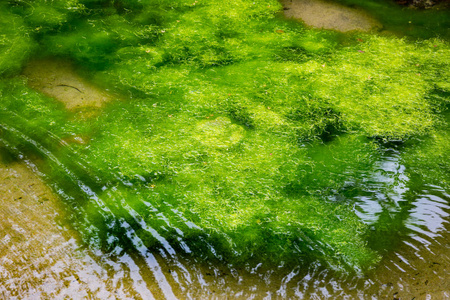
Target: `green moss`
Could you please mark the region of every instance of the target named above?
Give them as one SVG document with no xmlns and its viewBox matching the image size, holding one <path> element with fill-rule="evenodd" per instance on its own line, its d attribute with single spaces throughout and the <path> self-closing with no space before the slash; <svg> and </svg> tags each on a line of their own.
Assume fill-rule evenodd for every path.
<svg viewBox="0 0 450 300">
<path fill-rule="evenodd" d="M 0 109 L 7 114 L 15 115 L 25 121 L 24 128 L 31 131 L 35 128 L 47 129 L 54 132 L 57 131 L 58 125 L 60 126 L 67 115 L 67 113 L 61 104 L 56 102 L 55 100 L 42 95 L 26 86 L 26 81 L 22 78 L 15 78 L 14 79 L 4 80 L 0 81 L 0 95 L 1 99 L 0 104 Z"/>
<path fill-rule="evenodd" d="M 201 143 L 211 147 L 220 148 L 229 148 L 234 145 L 240 142 L 244 136 L 244 131 L 243 127 L 231 123 L 230 119 L 223 117 L 219 117 L 214 120 L 208 121 L 202 121 L 196 126 L 196 130 L 197 134 L 195 138 L 201 142 Z"/>
<path fill-rule="evenodd" d="M 315 65 L 312 76 L 315 82 L 315 95 L 326 99 L 333 104 L 333 109 L 340 113 L 341 121 L 345 122 L 349 127 L 356 126 L 362 129 L 370 136 L 383 136 L 397 138 L 413 134 L 420 134 L 426 132 L 436 121 L 436 117 L 432 113 L 432 108 L 429 102 L 425 100 L 432 86 L 423 76 L 417 66 L 433 64 L 436 54 L 430 51 L 435 47 L 430 45 L 412 45 L 402 40 L 388 38 L 367 36 L 359 45 L 343 49 L 331 63 L 321 66 Z M 442 53 L 441 62 L 446 61 L 446 54 Z"/>
<path fill-rule="evenodd" d="M 35 1 L 10 1 L 11 11 L 18 15 L 22 16 L 23 20 L 36 35 L 40 35 L 47 34 L 56 30 L 60 29 L 70 21 L 86 13 L 86 7 L 77 0 L 61 1 L 63 0 L 37 0 Z"/>
<path fill-rule="evenodd" d="M 447 158 L 450 153 L 450 146 L 448 128 L 448 123 L 444 127 L 432 132 L 425 137 L 423 137 L 419 143 L 411 143 L 410 147 L 408 147 L 403 156 L 403 161 L 407 167 L 407 171 L 410 177 L 414 179 L 415 185 L 411 188 L 419 190 L 422 185 L 431 184 L 442 187 L 446 189 L 450 188 L 450 183 L 448 175 L 450 171 L 450 165 Z"/>
<path fill-rule="evenodd" d="M 117 175 L 123 180 L 144 187 L 137 198 L 151 203 L 171 215 L 165 203 L 177 208 L 187 220 L 195 223 L 212 236 L 208 239 L 227 262 L 242 263 L 253 257 L 275 263 L 281 260 L 291 263 L 300 263 L 304 257 L 317 257 L 338 268 L 362 268 L 373 263 L 377 258 L 376 254 L 365 248 L 365 243 L 360 234 L 365 233 L 365 227 L 348 207 L 321 199 L 321 195 L 307 196 L 299 190 L 292 191 L 292 183 L 301 182 L 303 189 L 315 191 L 317 187 L 312 179 L 305 179 L 301 166 L 311 164 L 304 150 L 298 148 L 296 140 L 279 134 L 246 128 L 232 123 L 229 117 L 206 114 L 202 117 L 198 116 L 200 104 L 189 101 L 178 102 L 175 108 L 169 103 L 154 103 L 150 100 L 137 100 L 133 103 L 119 103 L 97 124 L 101 124 L 88 149 L 80 149 L 83 158 L 90 163 L 107 185 L 116 185 Z M 108 191 L 109 198 L 123 197 L 130 200 L 136 197 L 134 189 L 121 189 L 119 197 L 115 188 Z M 205 231 L 196 232 L 186 228 L 191 247 L 202 247 L 200 238 Z M 338 210 L 346 216 L 338 219 L 328 211 Z M 349 177 L 335 175 L 334 180 L 343 183 Z M 171 230 L 165 237 L 169 240 L 174 239 Z M 173 216 L 170 221 L 179 223 L 179 217 Z M 285 194 L 286 186 L 291 186 L 290 195 Z M 340 255 L 336 256 L 333 251 L 339 248 Z M 358 258 L 351 253 L 358 251 Z M 149 215 L 149 225 L 153 222 Z M 332 233 L 339 230 L 339 235 Z M 346 243 L 351 238 L 352 244 Z M 317 177 L 325 175 L 316 173 Z"/>
<path fill-rule="evenodd" d="M 137 30 L 133 28 L 131 23 L 121 16 L 114 15 L 105 17 L 101 19 L 90 19 L 71 25 L 74 27 L 71 31 L 55 35 L 50 35 L 43 38 L 43 42 L 48 54 L 65 56 L 69 55 L 80 62 L 91 64 L 97 68 L 102 68 L 113 59 L 111 55 L 121 48 L 143 42 L 151 41 L 155 36 L 153 26 L 143 26 Z M 121 53 L 115 54 L 120 55 Z"/>
</svg>

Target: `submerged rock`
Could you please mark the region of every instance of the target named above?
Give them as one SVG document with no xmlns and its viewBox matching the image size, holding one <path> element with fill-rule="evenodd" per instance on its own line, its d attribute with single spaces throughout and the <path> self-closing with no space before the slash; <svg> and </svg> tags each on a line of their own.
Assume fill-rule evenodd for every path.
<svg viewBox="0 0 450 300">
<path fill-rule="evenodd" d="M 58 100 L 62 102 L 68 110 L 78 110 L 86 107 L 95 108 L 99 108 L 106 102 L 111 100 L 112 96 L 98 88 L 87 82 L 76 73 L 73 66 L 69 62 L 55 59 L 44 59 L 30 62 L 25 68 L 22 74 L 28 78 L 28 83 L 30 87 Z"/>
<path fill-rule="evenodd" d="M 397 4 L 409 6 L 415 8 L 419 8 L 423 9 L 424 8 L 426 9 L 431 8 L 438 5 L 442 5 L 444 7 L 450 7 L 450 1 L 448 0 L 396 0 Z"/>
<path fill-rule="evenodd" d="M 369 31 L 378 29 L 382 27 L 380 23 L 361 9 L 351 8 L 335 3 L 328 2 L 320 0 L 283 0 L 281 2 L 285 8 L 284 11 L 285 16 L 289 18 L 301 19 L 306 25 L 318 28 L 329 29 L 345 32 L 356 30 L 359 31 Z"/>
</svg>

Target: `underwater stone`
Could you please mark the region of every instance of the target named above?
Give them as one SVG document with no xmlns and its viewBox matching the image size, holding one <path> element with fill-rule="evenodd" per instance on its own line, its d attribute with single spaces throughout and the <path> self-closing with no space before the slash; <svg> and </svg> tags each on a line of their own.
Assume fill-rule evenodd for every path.
<svg viewBox="0 0 450 300">
<path fill-rule="evenodd" d="M 301 19 L 306 25 L 318 28 L 335 30 L 345 32 L 356 30 L 359 31 L 369 31 L 382 28 L 382 26 L 377 20 L 361 9 L 351 8 L 337 3 L 319 0 L 284 0 L 280 2 L 285 8 L 284 13 L 287 18 Z"/>
<path fill-rule="evenodd" d="M 227 148 L 236 144 L 242 140 L 244 136 L 245 132 L 243 127 L 232 123 L 230 119 L 226 117 L 218 117 L 214 120 L 209 120 L 200 122 L 196 127 L 195 138 L 203 144 L 211 147 L 220 148 Z"/>
</svg>

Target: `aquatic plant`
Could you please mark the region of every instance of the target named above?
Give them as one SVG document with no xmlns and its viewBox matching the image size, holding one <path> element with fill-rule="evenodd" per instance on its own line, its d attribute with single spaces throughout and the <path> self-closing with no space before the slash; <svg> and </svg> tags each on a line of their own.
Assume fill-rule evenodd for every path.
<svg viewBox="0 0 450 300">
<path fill-rule="evenodd" d="M 234 265 L 256 264 L 262 260 L 270 264 L 299 264 L 318 259 L 339 270 L 363 270 L 376 264 L 380 254 L 366 244 L 372 232 L 355 212 L 352 193 L 358 193 L 365 184 L 362 174 L 371 172 L 380 156 L 381 140 L 413 141 L 418 137 L 436 134 L 433 145 L 411 152 L 411 158 L 441 156 L 448 150 L 441 132 L 436 130 L 448 122 L 441 113 L 448 108 L 448 75 L 450 63 L 450 45 L 441 38 L 415 41 L 371 34 L 344 34 L 306 29 L 300 24 L 277 17 L 281 5 L 275 0 L 202 1 L 122 0 L 36 1 L 32 3 L 16 0 L 0 7 L 1 36 L 0 71 L 2 75 L 0 108 L 2 132 L 0 142 L 16 155 L 40 156 L 39 169 L 73 212 L 72 225 L 82 232 L 87 242 L 111 250 L 118 244 L 135 251 L 138 237 L 147 248 L 171 253 L 173 248 L 184 254 L 218 260 Z M 68 111 L 54 100 L 29 89 L 24 78 L 6 79 L 18 73 L 28 57 L 56 56 L 75 61 L 83 74 L 93 82 L 122 95 L 121 99 L 107 104 L 101 114 L 89 119 Z M 65 140 L 74 135 L 89 137 L 89 142 L 69 145 Z M 5 22 L 14 24 L 13 30 L 6 30 Z M 436 165 L 432 159 L 422 162 Z"/>
<path fill-rule="evenodd" d="M 23 63 L 35 48 L 35 43 L 31 38 L 22 18 L 9 12 L 4 5 L 0 5 L 0 75 L 17 73 L 21 68 Z"/>
</svg>

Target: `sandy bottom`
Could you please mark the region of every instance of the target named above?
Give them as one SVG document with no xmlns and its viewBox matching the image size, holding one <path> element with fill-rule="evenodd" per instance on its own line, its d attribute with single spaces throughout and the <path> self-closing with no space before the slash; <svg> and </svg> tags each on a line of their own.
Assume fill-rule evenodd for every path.
<svg viewBox="0 0 450 300">
<path fill-rule="evenodd" d="M 29 86 L 39 91 L 64 103 L 67 109 L 72 110 L 82 109 L 87 107 L 92 108 L 100 108 L 106 102 L 111 100 L 113 96 L 85 81 L 82 77 L 78 75 L 70 62 L 60 60 L 54 59 L 47 59 L 31 61 L 23 71 L 23 75 L 27 77 Z"/>
<path fill-rule="evenodd" d="M 346 7 L 335 3 L 318 0 L 282 0 L 281 2 L 285 8 L 284 13 L 286 17 L 290 18 L 301 19 L 305 24 L 316 28 L 329 29 L 345 32 L 357 30 L 360 31 L 368 31 L 381 29 L 382 25 L 376 20 L 363 11 L 358 9 Z"/>
<path fill-rule="evenodd" d="M 57 225 L 60 218 L 64 218 L 65 213 L 60 201 L 33 171 L 29 169 L 25 163 L 13 162 L 5 163 L 0 155 L 0 299 L 118 299 L 154 299 L 145 286 L 139 291 L 141 276 L 133 269 L 132 262 L 129 258 L 123 257 L 115 261 L 109 259 L 102 253 L 94 253 L 80 249 L 77 233 Z"/>
</svg>

